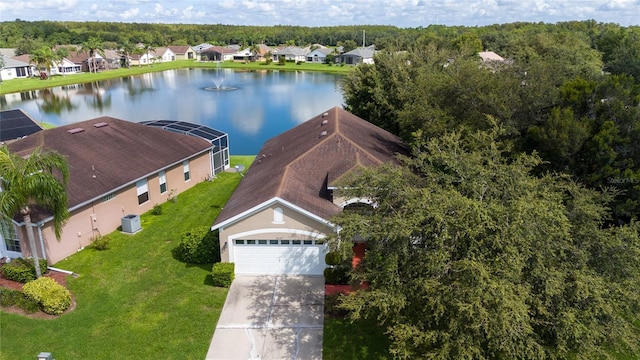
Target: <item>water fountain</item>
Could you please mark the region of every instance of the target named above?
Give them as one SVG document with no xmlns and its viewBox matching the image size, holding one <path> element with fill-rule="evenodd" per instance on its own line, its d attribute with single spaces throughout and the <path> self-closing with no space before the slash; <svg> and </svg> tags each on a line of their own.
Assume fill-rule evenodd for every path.
<svg viewBox="0 0 640 360">
<path fill-rule="evenodd" d="M 224 75 L 224 71 L 221 67 L 221 62 L 218 62 L 216 68 L 216 74 L 213 80 L 214 86 L 208 86 L 204 88 L 204 90 L 211 91 L 217 91 L 219 92 L 236 90 L 238 89 L 236 87 L 226 86 L 224 83 L 225 79 Z M 222 77 L 221 75 L 222 72 Z"/>
</svg>

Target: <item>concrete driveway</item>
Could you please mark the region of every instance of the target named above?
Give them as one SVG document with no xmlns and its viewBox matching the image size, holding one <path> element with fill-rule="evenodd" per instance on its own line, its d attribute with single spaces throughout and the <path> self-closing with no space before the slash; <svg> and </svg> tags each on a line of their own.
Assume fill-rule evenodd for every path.
<svg viewBox="0 0 640 360">
<path fill-rule="evenodd" d="M 324 278 L 320 276 L 237 276 L 231 286 L 213 337 L 206 359 L 211 360 L 259 359 L 263 360 L 302 359 L 322 359 L 324 292 Z"/>
</svg>

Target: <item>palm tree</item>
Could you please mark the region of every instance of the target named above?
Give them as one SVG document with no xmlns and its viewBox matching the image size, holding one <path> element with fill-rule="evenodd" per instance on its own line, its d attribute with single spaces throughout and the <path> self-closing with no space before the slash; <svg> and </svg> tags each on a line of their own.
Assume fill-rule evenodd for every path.
<svg viewBox="0 0 640 360">
<path fill-rule="evenodd" d="M 53 224 L 56 238 L 60 239 L 63 227 L 69 217 L 66 187 L 69 174 L 69 167 L 65 157 L 55 152 L 42 152 L 41 148 L 36 148 L 29 156 L 24 158 L 9 152 L 8 147 L 4 146 L 0 148 L 0 181 L 2 185 L 2 191 L 0 191 L 0 214 L 3 220 L 11 220 L 18 212 L 24 221 L 28 240 L 34 262 L 37 277 L 41 277 L 36 245 L 31 219 L 31 211 L 34 206 L 46 209 L 53 213 Z"/>
<path fill-rule="evenodd" d="M 121 66 L 128 68 L 130 68 L 131 63 L 130 61 L 130 57 L 135 51 L 135 45 L 134 45 L 129 42 L 125 42 L 121 44 L 120 49 L 120 55 L 121 55 L 123 59 L 121 61 Z"/>
<path fill-rule="evenodd" d="M 30 56 L 30 62 L 36 65 L 40 69 L 45 69 L 50 76 L 52 66 L 55 59 L 55 56 L 51 48 L 47 46 L 44 46 L 32 52 Z"/>
<path fill-rule="evenodd" d="M 104 59 L 105 55 L 103 46 L 99 38 L 94 37 L 90 37 L 87 41 L 82 44 L 80 48 L 80 52 L 87 52 L 89 57 L 88 62 L 89 68 L 89 72 L 97 72 L 96 53 L 100 54 Z"/>
<path fill-rule="evenodd" d="M 249 49 L 252 55 L 252 62 L 255 62 L 260 54 L 260 46 L 256 44 L 252 44 Z"/>
<path fill-rule="evenodd" d="M 147 66 L 150 66 L 151 62 L 151 58 L 150 54 L 151 52 L 155 52 L 156 49 L 153 46 L 149 45 L 145 45 L 144 48 L 145 54 L 146 52 L 148 63 L 147 61 Z"/>
<path fill-rule="evenodd" d="M 64 66 L 64 60 L 68 55 L 69 57 L 69 50 L 64 47 L 60 47 L 53 51 L 53 61 L 59 64 L 60 64 L 62 73 L 64 77 L 66 72 Z"/>
<path fill-rule="evenodd" d="M 143 47 L 137 46 L 134 49 L 133 53 L 138 57 L 138 66 L 141 67 L 141 56 L 145 54 L 145 50 Z"/>
</svg>

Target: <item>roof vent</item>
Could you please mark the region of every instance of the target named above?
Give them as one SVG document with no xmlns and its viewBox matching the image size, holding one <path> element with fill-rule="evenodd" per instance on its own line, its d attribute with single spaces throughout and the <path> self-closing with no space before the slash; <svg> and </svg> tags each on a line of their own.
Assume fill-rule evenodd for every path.
<svg viewBox="0 0 640 360">
<path fill-rule="evenodd" d="M 321 122 L 321 125 L 324 125 L 328 123 L 328 121 L 329 120 L 325 119 Z"/>
<path fill-rule="evenodd" d="M 320 137 L 326 136 L 327 135 L 327 131 L 323 131 L 320 133 Z"/>
<path fill-rule="evenodd" d="M 326 112 L 322 114 L 322 117 L 327 117 L 329 115 L 328 112 Z"/>
<path fill-rule="evenodd" d="M 71 134 L 75 134 L 77 133 L 84 132 L 84 129 L 82 128 L 74 128 L 67 131 L 67 132 Z"/>
<path fill-rule="evenodd" d="M 104 127 L 109 125 L 108 123 L 104 122 L 99 122 L 101 123 L 97 123 L 93 125 L 95 128 L 99 128 Z"/>
</svg>

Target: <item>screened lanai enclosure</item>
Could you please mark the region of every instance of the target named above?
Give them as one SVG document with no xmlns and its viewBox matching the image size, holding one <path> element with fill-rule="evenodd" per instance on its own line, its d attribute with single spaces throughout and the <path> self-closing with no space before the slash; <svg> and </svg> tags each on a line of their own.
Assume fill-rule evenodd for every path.
<svg viewBox="0 0 640 360">
<path fill-rule="evenodd" d="M 202 138 L 214 145 L 212 152 L 211 163 L 214 175 L 215 175 L 229 168 L 229 147 L 228 134 L 223 132 L 203 125 L 180 121 L 164 120 L 154 120 L 150 121 L 144 121 L 139 123 L 149 126 L 157 127 L 172 132 L 194 136 Z"/>
</svg>

